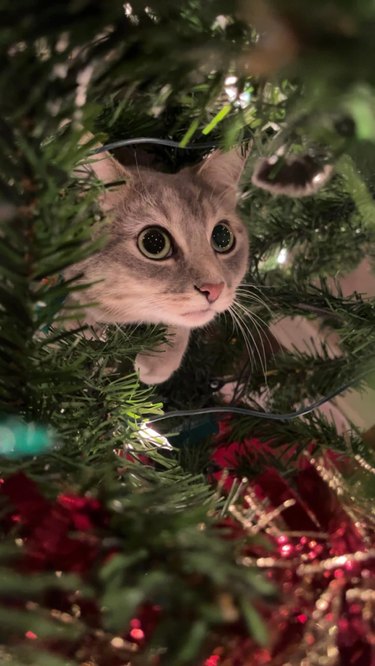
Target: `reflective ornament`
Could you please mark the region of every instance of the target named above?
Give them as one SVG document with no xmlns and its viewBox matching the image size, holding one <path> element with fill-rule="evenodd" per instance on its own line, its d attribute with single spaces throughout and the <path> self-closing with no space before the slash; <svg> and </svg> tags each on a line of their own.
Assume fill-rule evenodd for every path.
<svg viewBox="0 0 375 666">
<path fill-rule="evenodd" d="M 52 448 L 54 441 L 54 437 L 52 431 L 43 426 L 32 423 L 28 423 L 16 418 L 10 418 L 0 422 L 0 456 L 11 458 L 15 458 L 25 456 L 33 456 L 45 453 Z"/>
</svg>

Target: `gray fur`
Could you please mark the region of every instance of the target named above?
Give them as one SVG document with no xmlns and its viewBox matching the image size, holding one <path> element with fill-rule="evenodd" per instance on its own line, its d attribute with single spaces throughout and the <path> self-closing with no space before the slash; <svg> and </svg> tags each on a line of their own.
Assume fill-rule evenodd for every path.
<svg viewBox="0 0 375 666">
<path fill-rule="evenodd" d="M 136 363 L 142 380 L 148 383 L 164 382 L 179 365 L 187 344 L 190 329 L 205 325 L 233 303 L 236 289 L 246 272 L 248 257 L 248 240 L 245 227 L 236 212 L 236 199 L 238 182 L 243 168 L 243 159 L 237 151 L 226 153 L 216 151 L 197 167 L 184 169 L 176 174 L 166 174 L 144 169 L 124 168 L 108 154 L 100 155 L 100 160 L 90 163 L 90 170 L 105 183 L 123 178 L 127 184 L 114 188 L 106 188 L 99 201 L 106 214 L 105 222 L 109 240 L 104 248 L 68 273 L 83 272 L 82 280 L 86 283 L 96 282 L 79 297 L 98 304 L 87 309 L 84 320 L 91 325 L 110 323 L 151 323 L 168 325 L 172 335 L 171 344 L 149 354 L 139 354 Z M 137 247 L 137 237 L 144 228 L 153 225 L 163 227 L 173 238 L 174 252 L 172 257 L 159 261 L 145 257 Z M 210 242 L 212 230 L 222 219 L 227 221 L 236 239 L 234 250 L 226 254 L 215 253 Z M 209 304 L 199 288 L 206 283 L 224 283 L 223 291 L 215 303 Z"/>
</svg>

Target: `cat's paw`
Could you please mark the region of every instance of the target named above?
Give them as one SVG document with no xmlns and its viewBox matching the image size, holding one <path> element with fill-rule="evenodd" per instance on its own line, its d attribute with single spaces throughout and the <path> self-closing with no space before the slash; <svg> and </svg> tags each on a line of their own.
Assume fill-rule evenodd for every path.
<svg viewBox="0 0 375 666">
<path fill-rule="evenodd" d="M 135 362 L 135 368 L 142 382 L 149 385 L 160 384 L 168 380 L 175 371 L 180 367 L 184 353 L 188 344 L 189 334 L 189 329 L 173 327 L 169 327 L 168 332 L 168 341 L 164 342 L 157 346 L 151 351 L 139 353 L 136 357 Z"/>
<path fill-rule="evenodd" d="M 135 363 L 135 369 L 139 374 L 140 381 L 148 385 L 160 384 L 169 379 L 169 378 L 178 367 L 177 365 L 166 362 L 164 355 L 159 353 L 154 355 L 142 353 L 136 356 Z"/>
</svg>

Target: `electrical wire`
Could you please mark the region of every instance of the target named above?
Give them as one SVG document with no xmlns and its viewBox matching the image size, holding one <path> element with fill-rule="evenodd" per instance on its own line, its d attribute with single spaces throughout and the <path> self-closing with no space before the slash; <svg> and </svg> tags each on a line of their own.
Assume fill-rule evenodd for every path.
<svg viewBox="0 0 375 666">
<path fill-rule="evenodd" d="M 198 150 L 208 148 L 213 148 L 217 147 L 217 144 L 209 142 L 198 144 L 190 144 L 183 146 L 178 142 L 167 139 L 160 139 L 148 137 L 141 137 L 137 138 L 120 140 L 106 144 L 89 152 L 92 154 L 98 154 L 102 152 L 126 146 L 142 144 L 148 143 L 187 150 Z"/>
<path fill-rule="evenodd" d="M 350 388 L 352 388 L 352 384 L 374 371 L 374 367 L 350 382 L 344 384 L 339 387 L 317 401 L 307 406 L 292 412 L 286 413 L 263 412 L 246 408 L 231 406 L 220 406 L 188 410 L 175 410 L 146 420 L 149 425 L 167 419 L 182 417 L 189 417 L 207 414 L 212 414 L 217 413 L 222 414 L 227 413 L 255 417 L 261 419 L 287 422 L 306 415 L 312 412 Z"/>
</svg>

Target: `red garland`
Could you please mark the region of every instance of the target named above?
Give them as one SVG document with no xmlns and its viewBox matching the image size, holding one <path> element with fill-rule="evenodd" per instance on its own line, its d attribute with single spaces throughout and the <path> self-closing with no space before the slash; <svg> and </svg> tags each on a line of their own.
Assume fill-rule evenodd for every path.
<svg viewBox="0 0 375 666">
<path fill-rule="evenodd" d="M 20 524 L 19 536 L 25 540 L 26 552 L 24 567 L 32 571 L 54 570 L 83 573 L 88 571 L 99 554 L 100 542 L 98 531 L 107 524 L 107 516 L 99 501 L 93 498 L 66 494 L 59 495 L 54 502 L 46 500 L 31 479 L 21 472 L 6 479 L 2 484 L 0 491 L 2 495 L 6 496 L 15 511 L 11 513 L 11 522 Z M 69 535 L 74 531 L 74 537 Z"/>
<path fill-rule="evenodd" d="M 258 519 L 292 499 L 293 505 L 283 509 L 277 524 L 282 527 L 278 536 L 273 536 L 274 550 L 272 555 L 274 566 L 265 567 L 268 577 L 278 585 L 282 596 L 277 608 L 265 610 L 263 614 L 269 628 L 272 646 L 268 649 L 260 648 L 249 638 L 237 636 L 217 647 L 203 666 L 274 666 L 329 663 L 338 666 L 372 666 L 374 657 L 375 629 L 372 625 L 373 617 L 365 617 L 364 603 L 357 599 L 351 603 L 350 589 L 369 590 L 374 582 L 375 559 L 369 550 L 374 544 L 373 535 L 366 533 L 366 526 L 356 525 L 343 506 L 339 498 L 306 457 L 294 465 L 290 460 L 290 448 L 287 454 L 291 472 L 289 485 L 274 468 L 269 467 L 243 490 L 245 508 L 247 495 L 251 494 L 259 506 Z M 270 444 L 250 437 L 240 443 L 230 441 L 230 421 L 222 421 L 216 449 L 211 457 L 216 467 L 214 476 L 217 483 L 223 478 L 225 491 L 229 492 L 241 467 L 241 457 L 248 464 L 262 453 L 271 461 L 275 453 Z M 325 592 L 329 595 L 339 599 L 339 615 L 336 619 L 337 633 L 335 642 L 337 653 L 334 661 L 315 661 L 308 655 L 318 649 L 318 637 L 314 635 L 310 621 L 317 605 L 324 610 Z M 322 622 L 335 622 L 332 605 L 328 602 L 326 612 L 322 612 Z M 334 456 L 327 455 L 327 467 L 332 468 Z M 315 568 L 309 573 L 306 564 Z M 282 456 L 278 447 L 277 456 Z M 301 647 L 306 642 L 306 651 Z"/>
<path fill-rule="evenodd" d="M 306 647 L 312 652 L 317 649 L 318 639 L 311 627 L 311 620 L 319 602 L 329 590 L 340 603 L 339 615 L 335 620 L 330 602 L 322 613 L 322 622 L 335 622 L 337 630 L 336 640 L 337 654 L 336 666 L 371 666 L 372 649 L 371 618 L 364 619 L 362 603 L 346 594 L 354 588 L 368 589 L 375 562 L 367 556 L 368 544 L 365 533 L 345 510 L 338 496 L 306 458 L 294 468 L 290 461 L 291 485 L 286 482 L 273 467 L 269 467 L 244 489 L 244 495 L 251 493 L 259 507 L 258 520 L 290 499 L 295 503 L 284 509 L 277 522 L 280 531 L 267 534 L 275 549 L 271 555 L 275 564 L 264 566 L 264 572 L 280 589 L 281 603 L 261 609 L 269 631 L 271 643 L 270 648 L 259 648 L 241 627 L 230 627 L 218 640 L 218 645 L 203 666 L 282 666 L 287 663 L 296 666 L 319 663 L 305 660 Z M 25 556 L 22 561 L 23 569 L 29 571 L 62 571 L 88 574 L 96 561 L 103 557 L 101 535 L 110 528 L 109 516 L 97 499 L 65 493 L 51 501 L 43 497 L 34 482 L 19 472 L 2 482 L 0 493 L 10 505 L 8 529 L 18 524 L 18 535 L 23 539 Z M 230 425 L 227 421 L 222 423 L 221 432 L 212 459 L 217 469 L 213 477 L 219 481 L 225 468 L 230 470 L 223 487 L 229 492 L 243 456 L 248 461 L 264 452 L 271 461 L 274 454 L 271 444 L 249 438 L 240 443 L 230 441 Z M 145 606 L 131 622 L 127 639 L 140 646 L 146 644 L 161 616 L 162 609 Z M 233 518 L 227 518 L 222 522 L 224 538 L 232 538 L 245 528 Z M 255 560 L 270 557 L 270 552 L 244 552 Z M 97 607 L 90 609 L 94 626 L 101 625 Z M 322 563 L 341 556 L 342 560 L 321 568 Z M 306 566 L 313 566 L 311 572 L 306 576 Z M 108 657 L 106 664 L 118 664 Z M 356 556 L 362 552 L 365 556 L 363 561 Z M 81 600 L 82 611 L 85 602 Z"/>
</svg>

